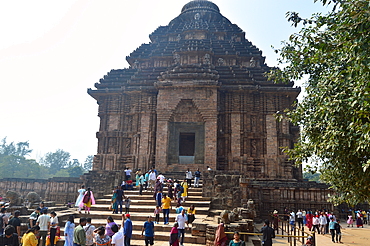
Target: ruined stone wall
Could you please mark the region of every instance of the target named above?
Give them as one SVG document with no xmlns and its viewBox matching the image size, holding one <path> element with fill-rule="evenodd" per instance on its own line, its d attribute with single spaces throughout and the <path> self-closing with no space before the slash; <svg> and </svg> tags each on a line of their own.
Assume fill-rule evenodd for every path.
<svg viewBox="0 0 370 246">
<path fill-rule="evenodd" d="M 94 170 L 87 173 L 86 173 L 82 176 L 81 177 L 86 188 L 90 187 L 93 192 L 95 198 L 98 197 L 103 197 L 104 195 L 111 194 L 115 186 L 121 185 L 123 178 L 124 180 L 123 171 L 116 171 L 98 170 Z"/>
<path fill-rule="evenodd" d="M 10 190 L 15 191 L 19 193 L 24 197 L 30 192 L 34 192 L 38 193 L 43 200 L 47 200 L 54 201 L 60 203 L 64 203 L 75 200 L 77 196 L 77 191 L 82 184 L 82 180 L 78 178 L 64 177 L 55 177 L 48 179 L 34 179 L 12 178 L 8 178 L 0 179 L 0 194 L 4 196 L 6 191 Z"/>
<path fill-rule="evenodd" d="M 257 217 L 265 217 L 275 209 L 282 212 L 285 208 L 297 210 L 299 209 L 312 210 L 325 208 L 329 210 L 333 210 L 333 205 L 327 201 L 329 194 L 332 194 L 327 185 L 314 182 L 305 181 L 289 180 L 251 179 L 247 175 L 228 172 L 212 171 L 208 171 L 203 173 L 203 196 L 212 198 L 211 205 L 211 209 L 232 209 L 236 207 L 241 207 L 246 204 L 248 199 L 253 199 L 257 212 Z"/>
</svg>

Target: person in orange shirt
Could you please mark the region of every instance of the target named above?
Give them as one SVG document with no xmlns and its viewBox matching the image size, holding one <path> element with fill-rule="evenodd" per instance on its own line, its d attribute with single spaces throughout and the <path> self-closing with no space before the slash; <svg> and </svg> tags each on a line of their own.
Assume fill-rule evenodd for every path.
<svg viewBox="0 0 370 246">
<path fill-rule="evenodd" d="M 164 224 L 168 224 L 169 222 L 169 217 L 170 209 L 172 209 L 171 200 L 172 199 L 166 196 L 168 195 L 164 194 L 163 193 L 162 204 L 162 208 L 164 220 Z"/>
</svg>

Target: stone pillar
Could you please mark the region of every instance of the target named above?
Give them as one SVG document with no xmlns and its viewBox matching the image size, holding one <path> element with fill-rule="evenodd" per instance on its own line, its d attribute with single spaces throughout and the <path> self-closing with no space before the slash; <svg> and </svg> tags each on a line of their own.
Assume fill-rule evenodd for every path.
<svg viewBox="0 0 370 246">
<path fill-rule="evenodd" d="M 240 166 L 240 159 L 241 153 L 240 154 L 241 145 L 241 141 L 240 137 L 241 125 L 240 127 L 241 118 L 240 120 L 241 114 L 235 112 L 231 113 L 231 143 L 232 149 L 231 147 L 232 162 L 232 166 L 228 166 L 230 170 L 239 170 Z"/>
<path fill-rule="evenodd" d="M 278 154 L 278 141 L 277 137 L 276 120 L 275 116 L 271 114 L 267 114 L 269 115 L 266 115 L 266 134 L 267 138 L 266 143 L 266 153 L 265 164 L 265 168 L 264 172 L 266 177 L 273 178 L 282 173 L 278 173 L 278 171 L 276 167 L 278 166 L 277 160 L 276 158 Z"/>
<path fill-rule="evenodd" d="M 140 127 L 141 125 L 140 132 L 139 148 L 138 153 L 138 165 L 136 168 L 143 170 L 148 170 L 149 166 L 150 146 L 149 148 L 150 130 L 150 124 L 152 124 L 151 120 L 150 113 L 143 113 L 141 116 L 141 120 Z"/>
</svg>

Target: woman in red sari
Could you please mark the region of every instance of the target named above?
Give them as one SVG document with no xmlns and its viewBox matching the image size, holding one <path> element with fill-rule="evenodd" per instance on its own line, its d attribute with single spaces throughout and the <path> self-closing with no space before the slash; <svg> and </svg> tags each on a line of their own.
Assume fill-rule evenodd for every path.
<svg viewBox="0 0 370 246">
<path fill-rule="evenodd" d="M 306 226 L 308 227 L 309 231 L 311 231 L 313 224 L 313 215 L 311 211 L 308 211 L 306 215 Z"/>
<path fill-rule="evenodd" d="M 227 237 L 224 231 L 224 224 L 222 223 L 220 224 L 219 224 L 217 229 L 216 232 L 215 237 L 214 246 L 226 246 Z"/>
</svg>

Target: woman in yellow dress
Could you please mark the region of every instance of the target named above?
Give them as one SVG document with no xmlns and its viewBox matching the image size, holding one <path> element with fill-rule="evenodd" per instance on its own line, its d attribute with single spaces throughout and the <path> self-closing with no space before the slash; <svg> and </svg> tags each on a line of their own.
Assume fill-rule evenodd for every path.
<svg viewBox="0 0 370 246">
<path fill-rule="evenodd" d="M 25 233 L 22 238 L 22 245 L 25 246 L 37 246 L 38 244 L 38 240 L 36 236 L 38 233 L 40 229 L 40 227 L 38 226 L 34 226 Z"/>
<path fill-rule="evenodd" d="M 184 190 L 182 194 L 182 197 L 184 203 L 185 201 L 185 200 L 188 196 L 188 186 L 186 178 L 181 184 L 181 186 L 182 186 Z"/>
</svg>

